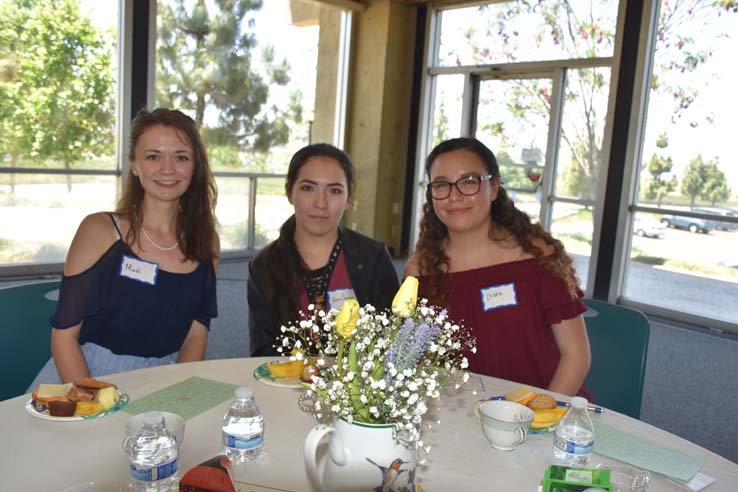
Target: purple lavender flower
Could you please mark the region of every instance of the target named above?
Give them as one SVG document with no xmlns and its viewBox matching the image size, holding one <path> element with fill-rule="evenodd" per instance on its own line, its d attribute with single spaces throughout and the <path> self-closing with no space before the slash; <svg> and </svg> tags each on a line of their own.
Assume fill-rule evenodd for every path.
<svg viewBox="0 0 738 492">
<path fill-rule="evenodd" d="M 414 367 L 440 332 L 440 327 L 432 325 L 422 324 L 416 327 L 413 320 L 409 318 L 403 324 L 399 330 L 388 352 L 387 361 L 393 363 L 397 370 L 400 371 Z"/>
</svg>

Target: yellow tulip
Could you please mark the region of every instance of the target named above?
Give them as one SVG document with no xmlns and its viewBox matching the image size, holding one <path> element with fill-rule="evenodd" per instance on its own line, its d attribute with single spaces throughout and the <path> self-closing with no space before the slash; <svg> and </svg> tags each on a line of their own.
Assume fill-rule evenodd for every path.
<svg viewBox="0 0 738 492">
<path fill-rule="evenodd" d="M 359 311 L 360 307 L 358 301 L 354 299 L 348 299 L 343 304 L 336 318 L 336 329 L 340 336 L 345 339 L 350 337 L 356 329 L 356 324 L 359 318 Z"/>
<path fill-rule="evenodd" d="M 402 317 L 409 317 L 414 310 L 417 302 L 418 282 L 417 278 L 408 275 L 393 299 L 392 306 L 392 312 Z"/>
</svg>

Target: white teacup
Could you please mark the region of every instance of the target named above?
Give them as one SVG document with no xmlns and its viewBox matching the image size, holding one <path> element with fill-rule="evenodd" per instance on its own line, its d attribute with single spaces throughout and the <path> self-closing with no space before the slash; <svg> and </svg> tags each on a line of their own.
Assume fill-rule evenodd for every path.
<svg viewBox="0 0 738 492">
<path fill-rule="evenodd" d="M 513 402 L 500 400 L 482 402 L 476 409 L 481 422 L 483 432 L 490 445 L 494 448 L 503 451 L 512 451 L 526 440 L 528 430 L 535 416 L 534 412 L 526 406 Z"/>
<path fill-rule="evenodd" d="M 175 439 L 178 447 L 183 443 L 185 426 L 185 421 L 179 415 L 169 412 L 159 412 L 164 416 L 165 426 Z M 144 425 L 143 413 L 130 417 L 126 423 L 125 435 L 125 439 L 132 438 Z"/>
</svg>

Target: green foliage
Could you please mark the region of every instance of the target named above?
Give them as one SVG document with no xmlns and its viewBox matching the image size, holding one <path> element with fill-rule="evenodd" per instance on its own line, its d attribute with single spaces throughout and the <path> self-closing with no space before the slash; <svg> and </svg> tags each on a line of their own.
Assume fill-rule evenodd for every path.
<svg viewBox="0 0 738 492">
<path fill-rule="evenodd" d="M 704 184 L 707 178 L 707 173 L 705 165 L 701 155 L 698 155 L 697 157 L 691 160 L 683 175 L 681 189 L 682 194 L 690 198 L 690 204 L 693 208 L 696 199 L 702 192 Z"/>
<path fill-rule="evenodd" d="M 668 140 L 668 136 L 665 132 L 660 134 L 656 142 L 656 146 L 661 149 L 663 149 L 667 148 L 669 144 Z"/>
<path fill-rule="evenodd" d="M 574 232 L 570 233 L 565 231 L 565 233 L 561 233 L 557 235 L 560 239 L 568 238 L 581 243 L 584 243 L 590 246 L 592 245 L 592 237 L 580 232 Z"/>
<path fill-rule="evenodd" d="M 657 200 L 659 208 L 663 199 L 666 194 L 676 189 L 676 178 L 664 179 L 663 175 L 672 171 L 673 165 L 671 157 L 664 158 L 654 153 L 648 163 L 646 168 L 651 177 L 647 182 L 647 184 L 644 195 L 646 199 L 653 200 Z M 665 136 L 661 135 L 657 143 L 657 147 L 662 148 L 659 142 L 663 143 Z"/>
<path fill-rule="evenodd" d="M 715 162 L 711 162 L 706 165 L 706 178 L 702 192 L 700 197 L 708 201 L 714 206 L 715 206 L 717 202 L 725 202 L 730 196 L 732 190 L 728 187 L 726 175 L 718 168 L 718 164 Z"/>
<path fill-rule="evenodd" d="M 636 248 L 633 248 L 633 254 L 630 260 L 651 265 L 663 265 L 668 261 L 664 258 L 656 256 L 647 255 L 640 252 L 636 252 Z"/>
<path fill-rule="evenodd" d="M 564 169 L 562 176 L 562 189 L 561 193 L 565 196 L 575 197 L 588 195 L 590 188 L 590 184 L 586 173 L 580 163 L 574 160 Z"/>
<path fill-rule="evenodd" d="M 209 147 L 208 151 L 209 162 L 212 168 L 236 168 L 241 167 L 242 161 L 238 153 L 234 147 L 230 146 L 222 146 L 217 145 Z"/>
<path fill-rule="evenodd" d="M 213 2 L 190 2 L 183 0 L 159 1 L 159 44 L 157 66 L 156 100 L 158 104 L 179 108 L 192 113 L 207 145 L 228 145 L 241 150 L 245 148 L 264 153 L 272 147 L 287 143 L 290 135 L 288 120 L 300 122 L 303 116 L 299 93 L 290 94 L 290 104 L 285 108 L 267 107 L 271 86 L 285 86 L 289 81 L 289 65 L 286 60 L 277 61 L 272 46 L 262 46 L 260 60 L 254 57 L 258 53 L 256 35 L 242 28 L 255 21 L 248 19 L 249 12 L 261 9 L 262 0 L 220 0 Z"/>
<path fill-rule="evenodd" d="M 32 2 L 25 0 L 3 0 L 0 4 L 0 132 L 0 155 L 10 156 L 12 166 L 24 161 L 60 160 L 68 168 L 74 162 L 94 156 L 113 154 L 114 108 L 114 81 L 111 63 L 114 41 L 114 33 L 100 31 L 80 12 L 77 0 L 47 0 Z"/>
<path fill-rule="evenodd" d="M 434 137 L 434 146 L 445 140 L 449 139 L 449 128 L 448 126 L 449 122 L 448 117 L 445 110 L 445 105 L 442 99 L 438 109 L 438 114 L 434 122 L 434 127 L 433 131 Z"/>
<path fill-rule="evenodd" d="M 731 191 L 727 184 L 727 180 L 725 175 L 719 168 L 717 162 L 713 161 L 705 163 L 700 154 L 695 159 L 691 160 L 684 174 L 681 189 L 682 193 L 690 198 L 690 203 L 693 207 L 698 196 L 714 205 L 718 202 L 726 201 L 730 196 Z"/>
</svg>

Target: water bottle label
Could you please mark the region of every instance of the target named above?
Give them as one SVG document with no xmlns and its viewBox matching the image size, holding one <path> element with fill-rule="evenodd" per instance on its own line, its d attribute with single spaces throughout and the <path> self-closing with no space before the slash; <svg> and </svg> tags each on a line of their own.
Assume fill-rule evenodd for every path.
<svg viewBox="0 0 738 492">
<path fill-rule="evenodd" d="M 250 449 L 255 448 L 263 444 L 264 437 L 262 433 L 252 435 L 243 437 L 239 436 L 234 436 L 229 434 L 223 433 L 223 444 L 227 447 L 234 449 Z"/>
<path fill-rule="evenodd" d="M 130 467 L 130 474 L 131 478 L 140 481 L 151 482 L 161 480 L 169 477 L 173 475 L 177 472 L 177 460 L 176 458 L 172 461 L 165 464 L 150 468 L 144 468 L 138 467 L 132 463 Z"/>
<path fill-rule="evenodd" d="M 579 455 L 584 455 L 591 454 L 593 450 L 593 443 L 585 444 L 580 444 L 573 441 L 567 440 L 557 435 L 554 438 L 554 445 L 558 448 L 570 454 Z"/>
</svg>

